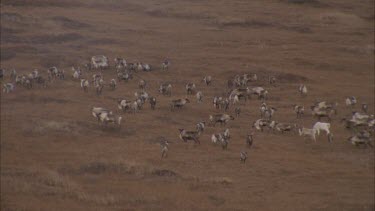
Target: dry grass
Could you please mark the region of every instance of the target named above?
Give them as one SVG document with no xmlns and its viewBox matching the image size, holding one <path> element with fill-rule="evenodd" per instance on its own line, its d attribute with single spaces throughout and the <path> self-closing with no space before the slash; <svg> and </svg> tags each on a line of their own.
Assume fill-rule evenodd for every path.
<svg viewBox="0 0 375 211">
<path fill-rule="evenodd" d="M 17 174 L 12 173 L 10 174 L 2 173 L 2 185 L 8 187 L 12 187 L 12 191 L 16 194 L 26 194 L 31 192 L 37 195 L 43 196 L 52 194 L 70 198 L 87 203 L 93 203 L 99 205 L 112 205 L 117 203 L 119 201 L 115 197 L 109 194 L 100 195 L 88 193 L 80 186 L 68 177 L 60 174 L 56 171 L 45 169 L 37 167 L 30 167 L 27 169 L 17 170 Z M 10 169 L 6 170 L 10 172 Z"/>
<path fill-rule="evenodd" d="M 10 82 L 9 69 L 15 68 L 19 74 L 27 74 L 36 67 L 45 78 L 47 68 L 54 66 L 65 70 L 66 80 L 55 80 L 45 89 L 38 86 L 29 91 L 17 85 L 15 93 L 1 95 L 1 210 L 250 210 L 370 210 L 374 204 L 374 154 L 371 149 L 355 148 L 345 141 L 351 134 L 338 120 L 361 107 L 349 108 L 343 106 L 345 97 L 355 95 L 360 103 L 367 102 L 372 112 L 374 107 L 374 70 L 373 5 L 370 1 L 333 0 L 321 1 L 258 0 L 250 1 L 212 1 L 208 0 L 168 1 L 79 0 L 75 1 L 41 0 L 1 1 L 1 68 L 7 69 L 2 83 Z M 227 80 L 243 73 L 257 73 L 259 81 L 250 83 L 249 87 L 262 86 L 269 91 L 268 104 L 278 109 L 274 117 L 276 121 L 295 123 L 310 128 L 316 120 L 307 113 L 302 119 L 296 119 L 291 104 L 299 104 L 308 107 L 318 100 L 339 102 L 339 114 L 332 121 L 333 143 L 328 144 L 325 137 L 319 137 L 316 143 L 293 134 L 274 134 L 270 132 L 256 132 L 253 148 L 248 151 L 249 157 L 245 166 L 239 162 L 239 152 L 245 148 L 245 135 L 251 132 L 251 123 L 259 118 L 259 108 L 261 101 L 254 98 L 240 105 L 242 115 L 224 126 L 207 127 L 200 139 L 201 145 L 179 141 L 178 128 L 193 130 L 198 121 L 208 121 L 208 114 L 223 112 L 213 109 L 212 96 L 224 96 L 228 93 Z M 109 56 L 111 66 L 115 57 L 123 57 L 129 62 L 142 62 L 151 64 L 156 70 L 151 72 L 138 72 L 134 80 L 122 83 L 112 92 L 106 85 L 101 96 L 97 96 L 92 86 L 86 94 L 80 89 L 79 82 L 71 79 L 71 67 L 81 65 L 93 56 L 102 54 Z M 150 83 L 147 92 L 157 98 L 157 110 L 151 110 L 148 104 L 137 114 L 121 113 L 123 119 L 121 127 L 102 127 L 90 113 L 91 106 L 101 106 L 118 113 L 116 99 L 123 98 L 133 100 L 141 78 Z M 205 96 L 203 103 L 197 104 L 194 96 L 187 96 L 193 101 L 181 110 L 170 112 L 169 105 L 172 99 L 186 97 L 185 85 L 193 81 Z M 231 130 L 232 137 L 227 151 L 211 145 L 211 134 L 223 131 L 227 127 Z M 161 82 L 173 83 L 172 97 L 161 96 L 157 90 Z M 161 138 L 171 142 L 168 157 L 161 159 L 159 142 Z M 299 83 L 307 84 L 309 92 L 306 97 L 300 97 L 297 90 Z M 113 67 L 103 72 L 105 82 L 117 77 Z M 160 72 L 160 64 L 166 57 L 172 61 L 169 71 Z M 212 86 L 206 86 L 200 82 L 205 75 L 213 76 Z M 268 76 L 276 76 L 276 87 L 268 83 Z M 83 71 L 83 77 L 91 79 L 95 72 Z M 233 105 L 227 113 L 234 114 Z"/>
</svg>

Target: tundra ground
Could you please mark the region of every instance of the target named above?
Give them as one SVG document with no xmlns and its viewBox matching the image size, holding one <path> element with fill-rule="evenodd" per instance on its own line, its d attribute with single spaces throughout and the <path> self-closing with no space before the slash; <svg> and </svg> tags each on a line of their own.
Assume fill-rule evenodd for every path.
<svg viewBox="0 0 375 211">
<path fill-rule="evenodd" d="M 233 1 L 201 0 L 154 1 L 54 0 L 1 0 L 1 68 L 15 68 L 20 73 L 28 73 L 37 68 L 46 77 L 46 69 L 51 66 L 65 69 L 66 81 L 57 80 L 45 89 L 34 87 L 30 91 L 18 86 L 13 94 L 1 93 L 1 210 L 288 210 L 374 210 L 374 150 L 369 148 L 356 148 L 345 141 L 351 134 L 339 120 L 353 110 L 344 106 L 345 97 L 355 95 L 360 103 L 368 102 L 370 113 L 374 113 L 374 2 L 369 0 L 359 1 L 339 0 L 239 0 Z M 223 131 L 225 127 L 207 127 L 200 139 L 201 144 L 183 143 L 178 137 L 180 128 L 193 130 L 199 121 L 208 121 L 209 114 L 217 113 L 211 102 L 213 96 L 226 95 L 227 79 L 242 73 L 258 73 L 259 81 L 249 86 L 260 85 L 269 90 L 270 97 L 267 103 L 279 109 L 273 118 L 279 121 L 296 123 L 311 128 L 315 121 L 308 112 L 309 106 L 318 100 L 335 101 L 339 102 L 339 110 L 332 122 L 333 143 L 328 143 L 326 137 L 320 135 L 316 143 L 292 133 L 282 135 L 269 132 L 255 132 L 253 149 L 246 149 L 245 141 L 253 121 L 259 118 L 260 101 L 253 99 L 241 106 L 241 116 L 228 123 L 232 136 L 227 151 L 210 144 L 211 133 Z M 155 72 L 138 72 L 132 81 L 119 83 L 115 92 L 106 87 L 98 98 L 92 86 L 86 94 L 80 89 L 79 82 L 72 79 L 70 68 L 87 62 L 92 55 L 108 55 L 113 65 L 113 57 L 124 57 L 130 62 L 140 61 L 153 65 Z M 140 77 L 149 83 L 147 91 L 158 99 L 156 110 L 151 110 L 147 104 L 138 114 L 124 113 L 121 129 L 100 127 L 90 113 L 91 106 L 103 106 L 118 113 L 116 99 L 121 98 L 133 99 Z M 171 100 L 186 96 L 184 87 L 187 82 L 195 82 L 204 95 L 203 103 L 198 104 L 194 96 L 189 96 L 191 103 L 179 111 L 170 112 L 169 105 Z M 172 97 L 162 96 L 156 91 L 161 82 L 173 83 Z M 171 143 L 168 158 L 161 160 L 159 141 L 163 137 Z M 303 118 L 297 120 L 292 109 L 292 104 L 302 104 L 308 110 Z M 306 84 L 309 91 L 307 97 L 299 97 L 297 90 L 300 83 Z M 168 57 L 172 64 L 168 72 L 160 71 L 161 62 Z M 117 76 L 112 68 L 103 72 L 106 83 Z M 212 86 L 208 87 L 200 82 L 205 75 L 213 75 Z M 247 164 L 240 164 L 240 150 L 248 150 Z M 269 75 L 276 76 L 277 86 L 270 86 L 267 81 Z M 10 82 L 8 70 L 3 82 Z M 83 77 L 90 78 L 93 73 L 85 72 Z M 228 113 L 234 115 L 234 107 Z"/>
</svg>

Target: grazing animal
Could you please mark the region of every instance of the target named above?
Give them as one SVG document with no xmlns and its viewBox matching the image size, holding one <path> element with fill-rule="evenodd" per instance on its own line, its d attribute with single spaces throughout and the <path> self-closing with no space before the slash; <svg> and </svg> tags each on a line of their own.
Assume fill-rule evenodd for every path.
<svg viewBox="0 0 375 211">
<path fill-rule="evenodd" d="M 238 87 L 239 86 L 239 83 L 237 87 L 237 85 L 236 81 L 233 79 L 228 79 L 227 82 L 227 87 L 230 88 Z"/>
<path fill-rule="evenodd" d="M 301 117 L 304 113 L 304 106 L 298 105 L 293 105 L 294 112 L 296 113 L 297 118 L 301 118 Z"/>
<path fill-rule="evenodd" d="M 370 133 L 367 131 L 362 131 L 353 136 L 349 137 L 348 140 L 350 142 L 354 145 L 358 147 L 360 145 L 368 146 L 373 147 L 373 146 Z"/>
<path fill-rule="evenodd" d="M 35 81 L 35 82 L 45 88 L 47 87 L 47 80 L 45 80 L 42 76 L 38 76 L 34 79 Z"/>
<path fill-rule="evenodd" d="M 166 58 L 162 64 L 162 70 L 167 71 L 168 70 L 170 65 L 170 61 L 167 59 Z"/>
<path fill-rule="evenodd" d="M 199 103 L 203 102 L 203 95 L 202 91 L 198 91 L 196 94 L 197 102 Z"/>
<path fill-rule="evenodd" d="M 98 96 L 101 95 L 102 91 L 104 86 L 100 84 L 97 84 L 96 87 L 96 93 Z"/>
<path fill-rule="evenodd" d="M 17 75 L 15 81 L 17 85 L 22 85 L 23 81 L 23 77 L 21 75 Z"/>
<path fill-rule="evenodd" d="M 247 157 L 247 152 L 245 151 L 241 151 L 240 154 L 240 161 L 243 163 L 245 163 L 247 159 L 248 155 Z"/>
<path fill-rule="evenodd" d="M 228 146 L 229 143 L 227 139 L 225 138 L 224 137 L 221 141 L 221 145 L 223 150 L 226 150 Z"/>
<path fill-rule="evenodd" d="M 140 101 L 139 103 L 136 99 L 132 104 L 131 106 L 133 113 L 137 113 L 138 111 L 139 109 L 140 111 L 141 104 L 140 106 Z"/>
<path fill-rule="evenodd" d="M 331 123 L 316 122 L 313 127 L 313 130 L 315 130 L 317 134 L 318 135 L 319 135 L 321 130 L 326 132 L 327 135 L 330 134 L 330 130 L 329 130 L 331 125 L 329 124 Z"/>
<path fill-rule="evenodd" d="M 72 75 L 73 79 L 80 79 L 81 75 L 81 72 L 79 68 L 76 70 L 73 66 L 72 68 L 73 74 Z"/>
<path fill-rule="evenodd" d="M 210 123 L 214 126 L 216 126 L 216 123 L 219 122 L 220 122 L 221 125 L 226 125 L 226 123 L 230 120 L 234 120 L 234 117 L 230 115 L 226 114 L 213 114 L 215 115 L 210 115 L 209 117 Z"/>
<path fill-rule="evenodd" d="M 300 85 L 298 90 L 301 95 L 302 96 L 306 96 L 307 94 L 307 89 L 306 85 L 302 84 Z"/>
<path fill-rule="evenodd" d="M 188 83 L 187 85 L 186 83 L 185 89 L 186 87 L 187 95 L 189 95 L 193 94 L 196 88 L 196 85 L 193 83 Z"/>
<path fill-rule="evenodd" d="M 232 100 L 237 101 L 232 103 L 237 103 L 240 99 L 244 99 L 245 101 L 246 102 L 249 97 L 250 99 L 251 91 L 249 88 L 238 88 L 231 90 L 229 94 L 229 100 Z"/>
<path fill-rule="evenodd" d="M 171 110 L 175 110 L 173 109 L 177 108 L 181 109 L 186 103 L 190 103 L 189 99 L 185 98 L 186 99 L 182 99 L 172 100 L 171 105 Z"/>
<path fill-rule="evenodd" d="M 239 117 L 241 112 L 241 108 L 237 107 L 236 106 L 235 111 L 236 117 Z"/>
<path fill-rule="evenodd" d="M 119 81 L 122 80 L 125 82 L 126 82 L 132 79 L 133 78 L 133 74 L 131 72 L 127 71 L 123 72 L 119 72 L 117 75 Z"/>
<path fill-rule="evenodd" d="M 271 120 L 274 114 L 277 109 L 273 107 L 269 108 L 267 108 L 264 112 L 263 117 L 268 120 Z"/>
<path fill-rule="evenodd" d="M 332 142 L 333 136 L 330 132 L 330 123 L 328 123 L 316 122 L 313 127 L 313 130 L 317 133 L 315 134 L 319 135 L 321 130 L 325 131 L 327 135 L 329 143 L 330 142 Z"/>
<path fill-rule="evenodd" d="M 115 90 L 117 85 L 116 80 L 115 79 L 111 79 L 111 80 L 109 85 L 112 90 Z"/>
<path fill-rule="evenodd" d="M 221 100 L 220 104 L 220 108 L 225 111 L 227 111 L 229 108 L 230 102 L 229 104 L 229 99 L 227 98 L 223 100 Z"/>
<path fill-rule="evenodd" d="M 120 58 L 118 57 L 114 59 L 115 65 L 115 67 L 119 69 L 120 68 L 126 68 L 127 66 L 127 62 L 124 58 Z"/>
<path fill-rule="evenodd" d="M 179 129 L 180 133 L 180 139 L 184 141 L 185 142 L 189 141 L 187 140 L 192 140 L 196 143 L 200 144 L 199 138 L 200 136 L 200 131 L 187 131 L 184 129 Z"/>
<path fill-rule="evenodd" d="M 210 76 L 206 76 L 203 78 L 203 82 L 208 86 L 211 85 L 212 79 L 212 77 Z"/>
<path fill-rule="evenodd" d="M 255 87 L 251 89 L 251 94 L 256 95 L 257 95 L 259 100 L 264 99 L 262 100 L 267 100 L 268 96 L 268 91 L 266 90 L 262 87 Z"/>
<path fill-rule="evenodd" d="M 101 107 L 93 107 L 92 110 L 92 114 L 96 119 L 97 117 L 98 123 L 100 120 L 100 116 L 103 112 L 104 113 L 112 114 L 112 111 L 109 110 Z"/>
<path fill-rule="evenodd" d="M 291 124 L 283 123 L 279 123 L 275 121 L 272 121 L 269 125 L 269 127 L 273 129 L 275 132 L 275 130 L 280 132 L 283 133 L 286 131 L 291 131 L 293 130 L 293 126 Z"/>
<path fill-rule="evenodd" d="M 11 72 L 10 76 L 11 80 L 15 80 L 17 76 L 17 73 L 15 69 L 12 69 Z"/>
<path fill-rule="evenodd" d="M 216 144 L 222 141 L 220 140 L 223 138 L 221 133 L 218 134 L 212 134 L 211 138 L 211 142 L 214 144 Z"/>
<path fill-rule="evenodd" d="M 61 79 L 59 80 L 64 80 L 65 78 L 65 72 L 62 68 L 61 70 L 59 70 L 57 74 L 57 78 Z"/>
<path fill-rule="evenodd" d="M 83 66 L 86 70 L 91 71 L 93 68 L 93 64 L 92 66 L 91 62 L 87 62 L 89 63 L 84 63 Z"/>
<path fill-rule="evenodd" d="M 250 76 L 249 78 L 248 74 L 244 74 L 241 76 L 238 77 L 240 78 L 236 79 L 240 81 L 240 85 L 242 86 L 246 86 L 250 80 Z"/>
<path fill-rule="evenodd" d="M 12 83 L 7 83 L 3 85 L 3 92 L 8 93 L 13 92 L 15 88 L 15 85 Z"/>
<path fill-rule="evenodd" d="M 240 97 L 238 95 L 234 95 L 232 103 L 234 105 L 238 104 L 240 101 Z"/>
<path fill-rule="evenodd" d="M 263 128 L 265 127 L 269 127 L 270 123 L 270 121 L 265 119 L 260 119 L 256 120 L 253 124 L 252 127 L 263 132 Z"/>
<path fill-rule="evenodd" d="M 327 121 L 331 121 L 332 117 L 334 114 L 334 110 L 330 109 L 326 109 L 320 108 L 317 106 L 311 106 L 312 114 L 313 116 L 318 118 L 319 122 L 320 121 L 322 117 L 325 117 L 329 120 Z"/>
<path fill-rule="evenodd" d="M 352 128 L 362 126 L 367 126 L 372 127 L 371 123 L 374 119 L 373 115 L 362 114 L 358 112 L 353 112 L 352 117 L 349 119 L 347 119 L 345 118 L 341 120 L 346 122 L 346 128 Z"/>
<path fill-rule="evenodd" d="M 219 144 L 221 145 L 223 150 L 227 149 L 228 143 L 229 145 L 229 140 L 223 136 L 223 133 L 217 133 L 219 134 L 214 134 L 211 136 L 211 140 L 213 144 Z"/>
<path fill-rule="evenodd" d="M 268 107 L 266 103 L 264 102 L 263 102 L 260 107 L 260 117 L 263 118 L 266 110 L 268 110 Z"/>
<path fill-rule="evenodd" d="M 147 84 L 145 80 L 141 79 L 138 84 L 138 87 L 142 90 L 144 90 L 145 89 Z"/>
<path fill-rule="evenodd" d="M 128 101 L 124 99 L 120 99 L 116 102 L 118 102 L 118 108 L 124 112 L 129 109 L 131 108 L 132 102 L 130 101 Z"/>
<path fill-rule="evenodd" d="M 123 117 L 115 115 L 111 113 L 100 113 L 99 118 L 102 123 L 106 126 L 109 124 L 107 123 L 113 123 L 113 124 L 118 126 L 119 127 L 121 126 L 121 122 L 122 118 Z"/>
<path fill-rule="evenodd" d="M 275 86 L 276 84 L 276 77 L 272 76 L 270 76 L 269 79 L 269 84 Z"/>
<path fill-rule="evenodd" d="M 151 71 L 151 66 L 149 64 L 145 64 L 138 62 L 137 65 L 137 70 L 142 71 L 140 70 L 147 72 Z"/>
<path fill-rule="evenodd" d="M 231 138 L 229 129 L 227 127 L 222 134 L 225 139 L 229 140 Z"/>
<path fill-rule="evenodd" d="M 356 105 L 357 101 L 356 97 L 352 96 L 351 97 L 347 97 L 345 101 L 346 106 L 350 106 L 354 107 Z"/>
<path fill-rule="evenodd" d="M 32 81 L 29 79 L 25 79 L 23 84 L 27 89 L 31 89 L 32 87 Z"/>
<path fill-rule="evenodd" d="M 246 138 L 246 144 L 250 149 L 252 147 L 254 139 L 253 137 L 254 133 L 253 132 L 249 134 L 248 134 Z"/>
<path fill-rule="evenodd" d="M 54 67 L 50 67 L 48 70 L 48 73 L 51 78 L 56 78 L 58 75 L 59 69 L 58 71 L 57 67 L 53 66 Z"/>
<path fill-rule="evenodd" d="M 171 92 L 172 86 L 170 83 L 165 83 L 161 84 L 159 89 L 159 93 L 163 94 L 161 95 L 171 96 Z"/>
<path fill-rule="evenodd" d="M 149 102 L 152 110 L 155 110 L 155 107 L 157 102 L 155 97 L 149 97 Z"/>
<path fill-rule="evenodd" d="M 203 121 L 198 123 L 197 122 L 196 129 L 198 131 L 203 132 L 205 128 L 205 122 Z"/>
<path fill-rule="evenodd" d="M 219 109 L 220 107 L 221 101 L 223 100 L 222 97 L 217 97 L 216 95 L 213 99 L 213 104 L 216 109 Z"/>
<path fill-rule="evenodd" d="M 314 129 L 310 129 L 302 127 L 303 128 L 299 128 L 299 134 L 300 136 L 304 136 L 304 137 L 308 136 L 313 140 L 316 142 L 316 131 Z"/>
<path fill-rule="evenodd" d="M 81 88 L 85 91 L 83 92 L 88 92 L 89 85 L 89 81 L 85 79 L 81 79 Z"/>
<path fill-rule="evenodd" d="M 320 101 L 322 102 L 317 102 L 311 107 L 316 107 L 321 110 L 325 110 L 329 111 L 332 110 L 334 111 L 333 114 L 337 114 L 337 109 L 338 103 L 336 102 L 331 102 L 329 103 L 325 101 Z"/>
<path fill-rule="evenodd" d="M 168 141 L 164 140 L 166 141 L 162 141 L 160 144 L 161 150 L 161 158 L 167 157 L 168 155 L 169 148 L 169 144 Z"/>
<path fill-rule="evenodd" d="M 96 69 L 102 69 L 107 68 L 109 67 L 108 58 L 106 56 L 102 55 L 96 55 L 98 56 L 93 56 L 91 59 L 92 66 Z"/>
<path fill-rule="evenodd" d="M 143 102 L 148 100 L 149 96 L 149 94 L 147 92 L 143 91 L 139 91 L 134 93 L 135 97 L 142 100 Z"/>
<path fill-rule="evenodd" d="M 363 112 L 366 113 L 368 112 L 368 105 L 364 103 L 363 105 L 362 103 L 362 107 L 361 107 Z"/>
</svg>

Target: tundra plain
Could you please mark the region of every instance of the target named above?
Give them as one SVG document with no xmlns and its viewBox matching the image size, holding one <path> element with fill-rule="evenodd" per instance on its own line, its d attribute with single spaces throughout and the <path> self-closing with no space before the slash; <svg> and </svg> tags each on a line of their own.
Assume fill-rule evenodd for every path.
<svg viewBox="0 0 375 211">
<path fill-rule="evenodd" d="M 36 68 L 45 77 L 49 67 L 54 66 L 65 70 L 65 80 L 56 80 L 45 88 L 33 87 L 30 91 L 18 85 L 13 93 L 1 93 L 1 210 L 245 210 L 374 210 L 374 148 L 355 147 L 346 141 L 354 133 L 345 128 L 340 119 L 359 109 L 361 103 L 369 103 L 369 113 L 374 113 L 374 1 L 326 0 L 233 0 L 174 0 L 141 0 L 137 1 L 103 0 L 1 0 L 1 68 L 8 70 L 15 67 L 18 74 L 29 73 Z M 259 118 L 260 101 L 254 98 L 241 105 L 241 116 L 227 123 L 232 135 L 227 151 L 212 145 L 210 138 L 213 133 L 223 131 L 225 126 L 207 127 L 200 139 L 201 144 L 184 143 L 178 138 L 180 128 L 193 130 L 199 121 L 207 121 L 210 114 L 220 113 L 212 105 L 212 96 L 224 96 L 228 91 L 227 80 L 237 74 L 256 73 L 260 79 L 248 86 L 263 86 L 269 90 L 268 104 L 278 108 L 273 118 L 280 122 L 291 122 L 310 128 L 317 120 L 311 117 L 309 107 L 316 101 L 339 102 L 338 113 L 331 122 L 334 139 L 330 144 L 325 136 L 319 135 L 316 143 L 292 133 L 255 132 L 253 148 L 246 149 L 245 141 L 253 122 Z M 113 91 L 106 85 L 101 96 L 97 96 L 92 86 L 87 94 L 81 90 L 79 82 L 71 78 L 71 67 L 88 62 L 92 55 L 107 55 L 112 65 L 114 57 L 124 57 L 129 63 L 138 61 L 151 64 L 155 70 L 150 72 L 138 72 L 132 81 L 118 83 L 117 89 Z M 102 106 L 119 114 L 116 99 L 123 98 L 133 100 L 139 79 L 148 81 L 147 93 L 157 98 L 156 110 L 151 110 L 148 104 L 138 114 L 124 113 L 121 128 L 101 127 L 91 113 L 92 106 Z M 187 82 L 194 82 L 204 95 L 203 103 L 197 103 L 194 95 L 187 97 L 192 101 L 181 110 L 169 111 L 170 100 L 186 97 L 185 86 Z M 161 82 L 170 82 L 173 86 L 171 98 L 157 93 Z M 161 160 L 159 142 L 163 137 L 171 143 L 167 158 Z M 292 104 L 305 105 L 305 115 L 300 119 L 296 119 Z M 345 101 L 346 96 L 356 96 L 359 102 L 355 108 L 346 108 Z M 105 82 L 116 77 L 115 68 L 102 71 Z M 306 97 L 300 97 L 297 90 L 301 82 L 310 89 Z M 166 57 L 172 61 L 168 71 L 162 72 L 159 67 Z M 213 77 L 212 86 L 206 86 L 201 81 L 206 74 Z M 245 164 L 240 163 L 240 150 L 248 151 L 248 158 Z M 268 85 L 268 76 L 276 76 L 277 86 Z M 7 70 L 2 83 L 11 81 Z M 89 80 L 94 72 L 86 72 L 82 75 Z M 234 115 L 234 106 L 227 113 Z"/>
</svg>

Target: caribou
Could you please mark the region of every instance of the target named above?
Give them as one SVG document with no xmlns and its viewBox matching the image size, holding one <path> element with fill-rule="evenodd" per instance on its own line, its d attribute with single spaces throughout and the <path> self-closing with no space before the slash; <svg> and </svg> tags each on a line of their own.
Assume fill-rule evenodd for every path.
<svg viewBox="0 0 375 211">
<path fill-rule="evenodd" d="M 226 123 L 230 120 L 234 120 L 234 117 L 230 115 L 226 114 L 213 114 L 215 115 L 210 115 L 209 118 L 211 125 L 216 126 L 216 123 L 219 122 L 220 122 L 221 125 L 226 125 Z"/>
<path fill-rule="evenodd" d="M 172 101 L 170 106 L 172 111 L 176 108 L 177 108 L 181 109 L 185 104 L 190 103 L 189 99 L 185 98 L 186 99 L 182 99 L 172 100 Z"/>
</svg>

